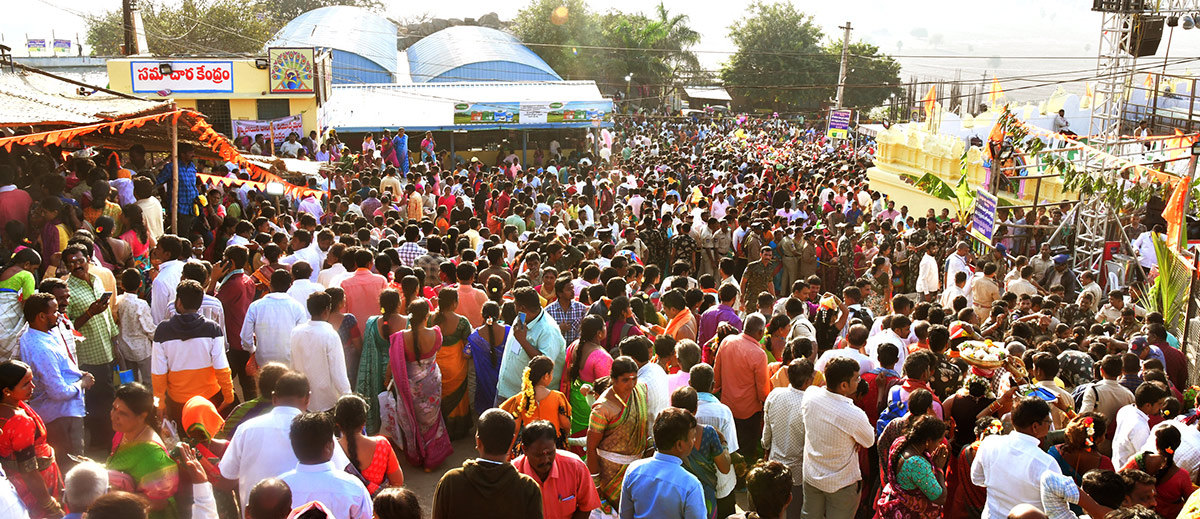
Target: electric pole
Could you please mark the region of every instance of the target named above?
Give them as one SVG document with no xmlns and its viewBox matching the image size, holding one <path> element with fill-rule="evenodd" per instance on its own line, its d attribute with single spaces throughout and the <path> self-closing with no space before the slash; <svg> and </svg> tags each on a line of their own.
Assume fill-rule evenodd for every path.
<svg viewBox="0 0 1200 519">
<path fill-rule="evenodd" d="M 839 26 L 839 28 L 844 30 L 844 36 L 841 56 L 841 60 L 836 100 L 836 108 L 841 109 L 843 105 L 843 99 L 848 63 L 848 48 L 850 41 L 851 22 L 848 21 L 844 26 Z"/>
</svg>

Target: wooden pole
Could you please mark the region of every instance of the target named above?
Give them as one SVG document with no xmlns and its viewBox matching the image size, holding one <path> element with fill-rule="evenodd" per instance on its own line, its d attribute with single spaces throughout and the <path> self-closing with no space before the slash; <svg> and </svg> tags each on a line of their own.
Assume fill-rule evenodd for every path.
<svg viewBox="0 0 1200 519">
<path fill-rule="evenodd" d="M 171 201 L 169 205 L 172 209 L 171 222 L 172 233 L 178 235 L 179 231 L 178 226 L 178 217 L 180 209 L 179 204 L 179 171 L 178 148 L 178 121 L 177 117 L 172 117 L 172 122 L 170 134 L 171 138 L 171 147 L 170 151 L 173 175 L 172 178 Z M 176 106 L 172 103 L 172 110 Z"/>
<path fill-rule="evenodd" d="M 274 149 L 275 151 L 274 145 L 275 137 L 273 124 L 273 120 L 269 122 L 270 144 L 270 148 L 271 152 L 269 156 L 275 156 Z"/>
</svg>

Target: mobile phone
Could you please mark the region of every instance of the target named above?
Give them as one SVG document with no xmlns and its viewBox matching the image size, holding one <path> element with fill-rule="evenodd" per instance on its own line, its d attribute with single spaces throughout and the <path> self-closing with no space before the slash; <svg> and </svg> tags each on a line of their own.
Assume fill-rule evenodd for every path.
<svg viewBox="0 0 1200 519">
<path fill-rule="evenodd" d="M 106 304 L 110 301 L 113 294 L 112 292 L 104 292 L 102 296 L 101 296 L 99 300 L 103 303 Z"/>
<path fill-rule="evenodd" d="M 517 316 L 517 321 L 522 325 L 526 324 L 527 315 L 523 312 L 519 312 Z"/>
</svg>

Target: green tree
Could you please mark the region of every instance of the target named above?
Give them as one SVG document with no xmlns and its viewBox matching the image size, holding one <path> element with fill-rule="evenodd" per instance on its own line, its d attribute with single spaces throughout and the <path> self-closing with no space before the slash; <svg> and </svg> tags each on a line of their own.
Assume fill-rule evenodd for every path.
<svg viewBox="0 0 1200 519">
<path fill-rule="evenodd" d="M 595 47 L 599 41 L 598 18 L 590 9 L 585 0 L 532 0 L 516 17 L 510 30 L 521 41 L 537 54 L 554 70 L 566 79 L 577 79 L 592 75 L 597 59 L 603 58 L 600 51 L 586 47 Z M 568 12 L 565 22 L 558 26 L 551 22 L 553 11 L 564 5 Z"/>
<path fill-rule="evenodd" d="M 811 88 L 829 77 L 831 65 L 827 54 L 820 45 L 823 35 L 810 16 L 796 10 L 791 3 L 764 3 L 760 0 L 748 7 L 749 14 L 731 25 L 729 35 L 737 49 L 722 69 L 721 78 L 737 102 L 751 107 L 779 111 L 795 111 L 806 108 L 816 108 L 827 95 L 825 89 Z"/>
<path fill-rule="evenodd" d="M 889 56 L 880 54 L 878 47 L 864 42 L 852 42 L 850 46 L 848 58 L 846 86 L 844 93 L 843 106 L 866 108 L 881 105 L 894 93 L 901 93 L 899 74 L 901 69 L 900 64 Z M 829 60 L 836 66 L 840 65 L 842 41 L 838 41 L 827 46 L 826 51 Z M 827 84 L 836 84 L 838 78 L 836 73 L 828 79 Z M 836 87 L 829 87 L 827 91 L 831 97 L 836 96 Z"/>
<path fill-rule="evenodd" d="M 332 5 L 353 5 L 378 10 L 383 9 L 379 0 L 259 0 L 252 2 L 233 0 L 184 0 L 178 3 L 160 0 L 142 2 L 141 12 L 150 52 L 156 54 L 256 54 L 261 52 L 264 45 L 277 31 L 297 16 L 309 10 Z M 87 22 L 87 41 L 94 55 L 120 55 L 124 39 L 121 9 L 114 9 L 92 17 Z"/>
<path fill-rule="evenodd" d="M 660 98 L 674 87 L 674 81 L 682 72 L 697 72 L 700 68 L 698 57 L 689 49 L 699 41 L 700 34 L 688 25 L 689 20 L 686 15 L 672 15 L 661 2 L 651 17 L 642 13 L 630 14 L 611 11 L 601 19 L 603 43 L 608 55 L 599 65 L 603 76 L 597 80 L 601 83 L 619 89 L 626 86 L 624 79 L 628 74 L 631 79 L 628 86 L 639 91 L 645 90 L 648 98 Z M 642 105 L 656 103 L 643 100 L 636 103 Z M 634 99 L 641 96 L 630 94 Z"/>
</svg>

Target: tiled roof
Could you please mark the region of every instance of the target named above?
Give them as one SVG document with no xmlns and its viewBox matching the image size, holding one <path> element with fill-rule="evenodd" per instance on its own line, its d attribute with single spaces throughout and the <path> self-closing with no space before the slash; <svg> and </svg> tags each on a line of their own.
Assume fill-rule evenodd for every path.
<svg viewBox="0 0 1200 519">
<path fill-rule="evenodd" d="M 38 74 L 26 72 L 1 72 L 0 77 L 0 127 L 36 125 L 75 125 L 93 123 L 163 110 L 168 107 L 169 103 L 126 98 L 97 91 L 89 95 L 79 95 L 77 85 Z"/>
</svg>

